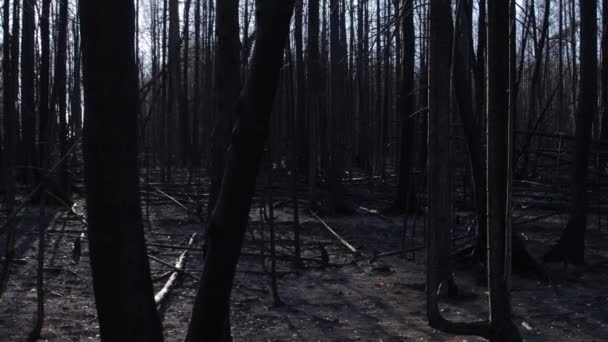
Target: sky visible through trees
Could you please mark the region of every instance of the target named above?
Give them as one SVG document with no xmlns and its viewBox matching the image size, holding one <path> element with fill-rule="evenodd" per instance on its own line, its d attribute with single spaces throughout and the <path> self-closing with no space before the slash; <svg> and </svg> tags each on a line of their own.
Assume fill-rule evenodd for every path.
<svg viewBox="0 0 608 342">
<path fill-rule="evenodd" d="M 601 340 L 608 336 L 608 82 L 608 0 L 4 0 L 0 10 L 0 341 L 353 341 L 576 341 Z"/>
</svg>

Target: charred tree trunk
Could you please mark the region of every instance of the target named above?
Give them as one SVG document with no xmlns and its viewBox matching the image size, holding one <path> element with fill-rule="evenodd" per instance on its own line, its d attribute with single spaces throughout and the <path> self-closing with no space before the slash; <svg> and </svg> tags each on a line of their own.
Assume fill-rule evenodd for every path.
<svg viewBox="0 0 608 342">
<path fill-rule="evenodd" d="M 167 172 L 166 177 L 169 183 L 172 179 L 172 169 L 176 157 L 181 149 L 175 135 L 178 131 L 180 118 L 182 114 L 180 111 L 180 102 L 181 98 L 180 93 L 182 87 L 181 80 L 180 44 L 179 11 L 179 7 L 178 0 L 168 0 L 168 50 L 167 54 L 168 58 L 167 63 L 168 77 L 167 100 L 167 116 L 165 128 L 167 136 L 166 141 L 167 146 L 166 165 Z"/>
<path fill-rule="evenodd" d="M 601 139 L 604 140 L 608 140 L 608 0 L 602 0 L 602 26 L 603 26 L 601 42 L 601 91 L 601 101 L 602 118 Z"/>
<path fill-rule="evenodd" d="M 82 94 L 81 89 L 81 64 L 80 41 L 78 23 L 78 17 L 73 22 L 73 82 L 71 96 L 71 107 L 72 129 L 73 133 L 76 137 L 80 137 L 82 129 L 82 107 L 81 98 Z"/>
<path fill-rule="evenodd" d="M 415 84 L 414 79 L 416 50 L 415 45 L 414 12 L 413 0 L 403 0 L 402 9 L 402 30 L 403 54 L 402 73 L 399 98 L 402 124 L 401 131 L 401 150 L 399 162 L 399 181 L 396 201 L 394 205 L 395 209 L 402 209 L 409 210 L 416 207 L 415 200 L 414 191 L 411 191 L 411 181 L 410 177 L 413 167 L 413 159 L 414 149 L 415 117 L 411 117 L 415 110 L 416 105 L 415 98 Z"/>
<path fill-rule="evenodd" d="M 38 167 L 42 169 L 48 157 L 47 151 L 49 142 L 48 129 L 50 124 L 49 105 L 49 90 L 50 68 L 50 52 L 49 31 L 50 0 L 42 0 L 41 6 L 40 25 L 40 55 L 39 78 L 38 111 L 38 158 L 37 163 Z M 39 169 L 37 179 L 44 171 Z"/>
<path fill-rule="evenodd" d="M 474 75 L 475 81 L 475 93 L 477 100 L 476 102 L 477 124 L 482 130 L 483 128 L 484 116 L 486 103 L 485 102 L 486 83 L 485 74 L 486 50 L 486 31 L 487 27 L 482 23 L 486 23 L 486 0 L 479 0 L 478 23 L 477 41 L 476 66 Z"/>
<path fill-rule="evenodd" d="M 218 197 L 224 172 L 225 156 L 229 141 L 230 134 L 236 114 L 236 102 L 240 89 L 240 47 L 238 22 L 238 10 L 239 0 L 225 0 L 217 2 L 216 13 L 216 24 L 217 44 L 215 72 L 218 104 L 217 109 L 219 116 L 215 122 L 211 138 L 211 158 L 210 176 L 211 180 L 208 210 L 209 217 L 211 215 Z"/>
<path fill-rule="evenodd" d="M 299 174 L 299 165 L 304 164 L 299 162 L 298 155 L 301 151 L 300 146 L 308 147 L 308 143 L 305 139 L 305 134 L 306 130 L 298 130 L 298 127 L 305 127 L 305 111 L 306 113 L 305 88 L 306 81 L 305 76 L 305 69 L 303 51 L 303 0 L 296 0 L 295 7 L 295 14 L 294 35 L 296 59 L 296 93 L 295 108 L 292 119 L 291 132 L 291 184 L 293 212 L 294 247 L 295 263 L 297 267 L 301 266 L 300 230 L 298 196 L 297 195 L 297 186 Z M 306 157 L 310 157 L 309 153 Z"/>
<path fill-rule="evenodd" d="M 358 157 L 358 166 L 369 172 L 370 167 L 368 162 L 369 158 L 368 117 L 368 93 L 369 93 L 367 76 L 368 72 L 368 53 L 366 41 L 366 33 L 365 28 L 367 23 L 364 15 L 367 9 L 367 0 L 362 0 L 357 7 L 357 67 L 357 78 L 358 102 L 357 106 L 358 120 Z"/>
<path fill-rule="evenodd" d="M 426 299 L 427 316 L 430 326 L 444 332 L 467 335 L 476 335 L 489 338 L 490 334 L 490 327 L 486 322 L 466 323 L 457 323 L 446 320 L 440 312 L 438 304 L 438 293 L 440 285 L 449 282 L 451 278 L 451 262 L 450 258 L 451 240 L 450 235 L 453 224 L 452 212 L 453 208 L 452 179 L 450 160 L 450 137 L 451 133 L 450 122 L 450 76 L 452 31 L 451 22 L 451 0 L 430 0 L 429 84 L 428 147 L 428 226 L 426 238 L 427 249 L 426 272 Z"/>
<path fill-rule="evenodd" d="M 186 0 L 183 12 L 184 21 L 183 28 L 183 37 L 182 80 L 180 99 L 180 116 L 179 120 L 180 144 L 180 159 L 182 167 L 191 164 L 190 157 L 191 155 L 190 150 L 191 146 L 190 127 L 189 93 L 189 61 L 190 24 L 189 24 L 191 0 Z"/>
<path fill-rule="evenodd" d="M 536 119 L 537 111 L 537 104 L 542 97 L 542 91 L 540 87 L 543 52 L 548 44 L 547 38 L 548 34 L 550 15 L 549 17 L 551 0 L 545 0 L 544 7 L 545 5 L 540 37 L 535 46 L 534 66 L 530 83 L 530 90 L 528 108 L 527 112 L 528 120 L 527 128 L 530 132 L 518 155 L 520 157 L 523 157 L 523 163 L 520 173 L 519 171 L 521 177 L 525 177 L 527 172 L 529 159 L 529 150 L 533 137 L 533 131 L 537 129 Z M 515 161 L 515 167 L 517 167 L 519 157 Z M 535 23 L 533 23 L 533 28 L 535 31 Z M 514 122 L 515 126 L 517 122 Z"/>
<path fill-rule="evenodd" d="M 14 45 L 19 43 L 15 37 L 17 32 L 13 31 L 13 36 L 9 35 L 10 29 L 9 21 L 11 8 L 10 1 L 4 1 L 3 24 L 3 56 L 2 60 L 3 92 L 3 111 L 4 139 L 2 168 L 4 187 L 4 195 L 5 207 L 7 216 L 11 215 L 14 208 L 14 204 L 16 188 L 16 173 L 15 175 L 18 125 L 17 111 L 15 105 L 15 94 L 13 88 L 15 87 L 16 55 L 12 52 L 17 50 Z M 0 296 L 4 292 L 7 284 L 14 252 L 15 225 L 11 223 L 6 227 L 6 232 L 4 251 L 4 260 L 0 277 Z"/>
<path fill-rule="evenodd" d="M 59 143 L 60 159 L 66 154 L 68 149 L 67 142 L 68 129 L 67 124 L 67 81 L 67 62 L 68 18 L 68 0 L 59 0 L 59 10 L 57 26 L 57 52 L 55 56 L 55 75 L 51 101 L 51 120 L 49 129 L 53 132 L 49 135 L 52 144 L 55 135 L 55 119 L 59 122 L 59 128 L 57 136 Z M 58 169 L 58 176 L 57 181 L 59 193 L 54 194 L 59 197 L 66 203 L 71 203 L 71 187 L 68 170 L 68 161 L 66 157 L 61 163 Z M 57 119 L 53 117 L 56 113 Z"/>
<path fill-rule="evenodd" d="M 585 242 L 585 236 L 587 221 L 587 182 L 592 124 L 597 111 L 597 4 L 597 0 L 588 0 L 580 2 L 581 20 L 581 36 L 580 49 L 581 65 L 580 90 L 575 131 L 575 158 L 572 168 L 571 185 L 572 199 L 568 223 L 557 244 L 551 248 L 544 257 L 545 261 L 557 261 L 570 262 L 574 264 L 584 264 Z"/>
<path fill-rule="evenodd" d="M 190 150 L 191 154 L 190 158 L 193 166 L 198 168 L 200 165 L 201 157 L 200 144 L 199 146 L 200 134 L 199 119 L 201 115 L 201 75 L 201 26 L 201 0 L 195 0 L 194 29 L 195 34 L 194 53 L 194 57 L 193 61 L 194 65 L 194 74 L 193 97 L 194 96 L 192 125 L 191 146 Z"/>
<path fill-rule="evenodd" d="M 33 171 L 36 164 L 35 159 L 36 154 L 35 145 L 35 90 L 34 86 L 35 72 L 34 58 L 35 12 L 35 0 L 24 0 L 23 6 L 22 23 L 21 76 L 21 113 L 22 135 L 22 148 L 23 164 L 24 168 L 22 174 L 25 184 L 33 183 Z"/>
<path fill-rule="evenodd" d="M 227 161 L 220 193 L 210 221 L 208 233 L 208 250 L 195 302 L 186 341 L 231 341 L 229 330 L 224 327 L 224 318 L 229 315 L 230 297 L 235 272 L 245 232 L 259 165 L 264 149 L 264 144 L 269 134 L 269 122 L 282 64 L 285 44 L 287 40 L 294 4 L 294 0 L 258 0 L 256 4 L 256 43 L 247 79 L 237 105 L 238 118 L 236 122 L 227 156 Z"/>
<path fill-rule="evenodd" d="M 308 102 L 307 111 L 309 123 L 308 126 L 309 140 L 308 179 L 310 206 L 314 206 L 315 199 L 318 153 L 318 132 L 319 114 L 321 110 L 320 103 L 319 88 L 321 87 L 320 82 L 320 76 L 319 33 L 320 15 L 319 0 L 308 0 L 308 42 L 306 50 L 307 60 L 307 84 Z"/>
<path fill-rule="evenodd" d="M 134 45 L 134 2 L 111 0 L 102 2 L 82 0 L 80 4 L 85 100 L 85 121 L 83 145 L 85 165 L 85 180 L 88 196 L 87 200 L 89 244 L 94 291 L 102 341 L 163 341 L 160 319 L 156 309 L 146 250 L 140 206 L 138 183 L 137 148 L 138 85 Z"/>
<path fill-rule="evenodd" d="M 470 46 L 472 46 L 472 31 L 471 13 L 469 0 L 461 0 L 456 10 L 456 22 L 454 34 L 453 51 L 454 64 L 452 69 L 454 83 L 453 87 L 460 119 L 463 125 L 463 129 L 468 150 L 473 183 L 474 200 L 475 200 L 478 242 L 476 250 L 476 260 L 485 262 L 486 254 L 485 242 L 487 229 L 486 222 L 487 218 L 486 185 L 486 180 L 482 142 L 481 121 L 475 114 L 481 117 L 482 111 L 476 113 L 472 95 L 473 88 L 471 74 L 471 69 L 475 70 L 471 64 L 472 59 Z M 477 52 L 481 53 L 484 48 L 479 47 Z"/>
<path fill-rule="evenodd" d="M 506 15 L 512 10 L 508 0 L 488 1 L 487 60 L 487 165 L 488 237 L 488 263 L 489 305 L 491 328 L 491 341 L 517 342 L 523 340 L 512 320 L 509 287 L 511 268 L 511 137 L 511 117 L 509 107 L 510 98 L 509 93 L 510 83 L 509 46 L 510 15 Z"/>
<path fill-rule="evenodd" d="M 327 125 L 328 143 L 330 148 L 327 168 L 327 185 L 329 193 L 329 204 L 331 212 L 348 212 L 352 211 L 351 205 L 346 199 L 346 190 L 342 182 L 343 174 L 344 176 L 345 156 L 344 136 L 340 119 L 344 113 L 345 95 L 344 88 L 346 56 L 343 52 L 341 45 L 340 27 L 341 17 L 339 0 L 330 0 L 329 4 L 330 14 L 330 92 L 331 96 L 330 111 L 327 116 Z"/>
</svg>

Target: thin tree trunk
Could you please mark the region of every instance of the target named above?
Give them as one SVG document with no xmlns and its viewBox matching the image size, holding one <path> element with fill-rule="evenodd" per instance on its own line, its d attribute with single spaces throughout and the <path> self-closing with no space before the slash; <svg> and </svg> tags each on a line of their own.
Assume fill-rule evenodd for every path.
<svg viewBox="0 0 608 342">
<path fill-rule="evenodd" d="M 191 146 L 190 150 L 191 154 L 190 158 L 192 163 L 193 167 L 199 167 L 201 159 L 199 142 L 200 136 L 199 118 L 201 114 L 201 99 L 202 95 L 201 90 L 201 40 L 201 0 L 195 0 L 195 5 L 194 24 L 195 28 L 194 59 L 194 79 L 193 92 L 194 102 L 193 106 L 192 131 Z"/>
<path fill-rule="evenodd" d="M 81 134 L 82 126 L 82 115 L 81 92 L 81 59 L 78 22 L 78 17 L 73 22 L 73 73 L 74 81 L 73 81 L 71 101 L 71 113 L 73 120 L 73 132 L 78 138 Z"/>
<path fill-rule="evenodd" d="M 473 88 L 471 74 L 472 65 L 470 64 L 473 59 L 469 54 L 472 36 L 472 26 L 470 6 L 473 5 L 467 0 L 461 0 L 456 10 L 456 25 L 454 33 L 453 52 L 454 61 L 453 70 L 453 87 L 458 107 L 458 112 L 463 125 L 463 129 L 467 146 L 472 174 L 475 205 L 477 213 L 477 236 L 476 259 L 480 261 L 485 260 L 486 254 L 485 242 L 487 229 L 486 222 L 487 218 L 486 185 L 483 149 L 481 141 L 482 135 L 480 124 L 481 120 L 475 116 L 475 111 L 472 93 Z M 484 112 L 477 112 L 479 116 Z M 484 49 L 479 47 L 479 51 Z"/>
<path fill-rule="evenodd" d="M 190 127 L 189 93 L 189 60 L 190 24 L 189 24 L 191 0 L 186 0 L 183 12 L 184 21 L 183 30 L 183 37 L 182 80 L 180 99 L 181 97 L 180 110 L 180 140 L 181 163 L 182 167 L 192 163 L 190 159 L 191 154 L 190 152 L 191 144 Z"/>
<path fill-rule="evenodd" d="M 318 128 L 320 108 L 320 71 L 319 38 L 319 0 L 308 0 L 308 42 L 306 50 L 307 60 L 307 83 L 308 103 L 307 110 L 309 123 L 308 124 L 309 139 L 308 180 L 310 206 L 314 208 L 317 170 L 318 140 Z"/>
<path fill-rule="evenodd" d="M 571 76 L 571 97 L 572 107 L 571 114 L 573 126 L 572 128 L 574 132 L 576 128 L 577 98 L 577 85 L 578 81 L 577 76 L 578 75 L 577 68 L 577 49 L 576 51 L 577 44 L 576 35 L 577 31 L 576 18 L 576 0 L 569 0 L 570 13 L 570 50 L 572 55 L 571 58 L 571 65 L 570 67 L 572 75 Z"/>
<path fill-rule="evenodd" d="M 519 156 L 524 158 L 522 167 L 520 173 L 521 177 L 525 177 L 527 172 L 529 159 L 529 149 L 533 136 L 534 123 L 536 120 L 537 104 L 542 98 L 542 90 L 540 89 L 541 73 L 543 54 L 547 42 L 550 16 L 549 17 L 551 0 L 545 0 L 545 11 L 543 17 L 540 38 L 536 43 L 534 50 L 535 52 L 534 60 L 535 60 L 530 83 L 530 89 L 528 109 L 527 111 L 528 125 L 527 129 L 530 131 L 522 148 L 518 155 Z M 533 22 L 534 35 L 536 32 L 536 23 Z M 520 160 L 515 160 L 515 168 Z M 532 10 L 534 9 L 534 5 L 532 2 Z"/>
<path fill-rule="evenodd" d="M 273 305 L 276 307 L 283 305 L 278 292 L 276 259 L 276 239 L 274 219 L 273 191 L 272 187 L 273 177 L 273 168 L 272 157 L 268 164 L 268 180 L 267 199 L 266 204 L 268 208 L 267 217 L 267 221 L 269 226 L 270 240 L 270 263 L 271 261 L 270 274 L 271 281 L 270 285 L 273 299 Z M 270 157 L 273 154 L 268 153 Z"/>
<path fill-rule="evenodd" d="M 46 234 L 44 221 L 45 217 L 46 201 L 46 190 L 44 186 L 41 186 L 40 212 L 38 226 L 38 245 L 37 268 L 37 279 L 36 283 L 37 301 L 36 315 L 34 327 L 28 336 L 27 341 L 30 342 L 36 342 L 41 337 L 41 333 L 44 322 L 45 311 L 44 303 L 45 299 L 44 290 L 44 270 L 45 248 L 46 241 L 45 234 Z"/>
<path fill-rule="evenodd" d="M 66 91 L 67 85 L 66 81 L 67 67 L 68 4 L 67 0 L 59 0 L 59 13 L 57 25 L 57 52 L 55 56 L 55 75 L 51 105 L 52 114 L 57 114 L 59 123 L 59 130 L 58 135 L 60 156 L 63 157 L 67 151 L 67 137 L 68 133 L 67 120 L 67 101 Z M 71 187 L 68 170 L 68 158 L 61 162 L 58 173 L 58 179 L 59 193 L 57 194 L 65 203 L 71 203 Z M 51 119 L 50 130 L 54 132 L 54 125 L 55 119 Z M 49 134 L 52 140 L 55 134 Z"/>
<path fill-rule="evenodd" d="M 168 0 L 168 49 L 167 54 L 168 58 L 167 63 L 168 77 L 167 100 L 167 115 L 165 128 L 167 137 L 166 138 L 167 149 L 166 164 L 167 172 L 166 177 L 168 182 L 172 182 L 172 169 L 176 157 L 179 157 L 180 146 L 175 133 L 178 132 L 180 118 L 183 114 L 180 112 L 181 106 L 181 98 L 180 94 L 182 86 L 181 79 L 180 43 L 179 12 L 179 0 Z"/>
<path fill-rule="evenodd" d="M 299 209 L 297 191 L 297 187 L 299 172 L 299 165 L 298 154 L 300 151 L 300 145 L 306 147 L 308 145 L 304 138 L 306 130 L 298 130 L 298 127 L 304 127 L 304 122 L 306 109 L 305 92 L 305 83 L 306 85 L 302 38 L 303 32 L 303 0 L 296 0 L 295 7 L 295 14 L 294 35 L 296 59 L 296 85 L 294 111 L 291 122 L 291 186 L 293 215 L 294 251 L 296 267 L 301 267 L 301 261 Z"/>
<path fill-rule="evenodd" d="M 23 163 L 24 169 L 22 174 L 26 183 L 32 183 L 34 166 L 36 165 L 35 160 L 35 93 L 34 82 L 35 76 L 34 53 L 35 17 L 35 0 L 24 0 L 23 6 L 22 23 L 21 73 L 21 113 L 23 157 Z"/>
<path fill-rule="evenodd" d="M 602 126 L 600 135 L 602 140 L 608 140 L 608 0 L 602 0 L 602 26 L 603 26 L 601 42 L 601 92 Z"/>
</svg>

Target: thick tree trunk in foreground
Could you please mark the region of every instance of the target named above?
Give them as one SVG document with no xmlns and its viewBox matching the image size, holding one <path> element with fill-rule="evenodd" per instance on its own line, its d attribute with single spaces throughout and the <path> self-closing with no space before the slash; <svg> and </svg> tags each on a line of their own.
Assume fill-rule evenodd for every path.
<svg viewBox="0 0 608 342">
<path fill-rule="evenodd" d="M 269 131 L 269 122 L 283 60 L 283 53 L 289 30 L 290 21 L 294 6 L 294 0 L 257 0 L 256 43 L 250 67 L 250 71 L 237 105 L 237 119 L 228 151 L 223 180 L 217 203 L 211 217 L 208 232 L 208 250 L 186 340 L 192 342 L 197 341 L 230 341 L 222 321 L 229 314 L 231 289 L 243 239 L 245 232 L 259 165 Z"/>
<path fill-rule="evenodd" d="M 509 0 L 488 1 L 487 62 L 487 166 L 488 236 L 488 279 L 490 298 L 491 341 L 499 341 L 512 342 L 521 341 L 521 336 L 512 321 L 509 288 L 509 283 L 511 268 L 511 167 L 511 120 L 509 108 L 510 97 L 509 48 L 510 16 L 505 14 L 510 12 Z"/>
<path fill-rule="evenodd" d="M 587 218 L 587 180 L 592 124 L 597 111 L 597 4 L 597 0 L 586 0 L 580 2 L 581 22 L 581 34 L 580 49 L 581 65 L 580 90 L 575 131 L 575 159 L 572 165 L 571 187 L 572 197 L 572 204 L 568 223 L 558 242 L 544 257 L 545 261 L 558 261 L 571 262 L 575 264 L 584 264 L 585 237 Z"/>
<path fill-rule="evenodd" d="M 155 303 L 144 239 L 138 191 L 137 144 L 138 85 L 134 46 L 134 7 L 132 1 L 83 1 L 80 4 L 85 100 L 85 121 L 83 147 L 85 163 L 85 179 L 88 196 L 87 200 L 89 244 L 94 290 L 102 341 L 162 341 L 163 337 Z"/>
</svg>

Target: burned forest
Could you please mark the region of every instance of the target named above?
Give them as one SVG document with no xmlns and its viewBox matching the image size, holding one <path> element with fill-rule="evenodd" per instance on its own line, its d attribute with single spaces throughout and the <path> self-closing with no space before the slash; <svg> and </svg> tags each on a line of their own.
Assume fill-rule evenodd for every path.
<svg viewBox="0 0 608 342">
<path fill-rule="evenodd" d="M 608 341 L 608 0 L 0 0 L 0 341 L 209 342 L 248 341 L 489 341 L 498 342 Z"/>
</svg>

